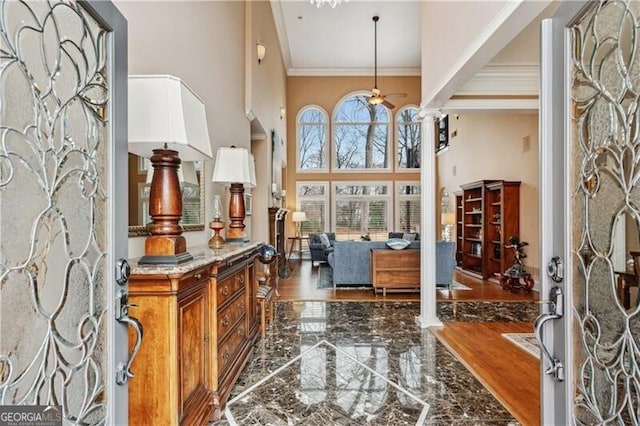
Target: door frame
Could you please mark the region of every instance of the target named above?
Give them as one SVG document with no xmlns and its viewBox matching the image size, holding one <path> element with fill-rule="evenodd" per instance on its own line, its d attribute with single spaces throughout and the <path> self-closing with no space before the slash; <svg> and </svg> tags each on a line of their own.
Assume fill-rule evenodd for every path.
<svg viewBox="0 0 640 426">
<path fill-rule="evenodd" d="M 128 259 L 128 123 L 127 119 L 128 113 L 128 43 L 127 22 L 125 18 L 110 0 L 82 0 L 78 3 L 84 8 L 109 32 L 107 41 L 109 80 L 111 84 L 108 115 L 110 132 L 109 159 L 110 157 L 108 187 L 109 201 L 109 228 L 107 232 L 109 244 L 108 253 L 108 275 L 106 279 L 109 290 L 107 303 L 108 311 L 107 316 L 108 320 L 107 377 L 105 382 L 107 387 L 107 421 L 112 424 L 128 424 L 128 384 L 120 385 L 116 384 L 116 371 L 119 363 L 127 361 L 129 355 L 128 334 L 128 327 L 115 320 L 116 293 L 123 287 L 116 284 L 115 274 L 117 259 Z"/>
<path fill-rule="evenodd" d="M 571 38 L 568 28 L 582 16 L 586 10 L 596 4 L 591 1 L 577 0 L 561 3 L 553 17 L 542 21 L 541 28 L 540 145 L 540 259 L 543 266 L 555 256 L 561 256 L 564 263 L 564 280 L 560 283 L 555 282 L 546 274 L 541 274 L 541 300 L 547 300 L 552 287 L 560 286 L 564 293 L 564 316 L 544 326 L 544 343 L 551 353 L 564 364 L 564 381 L 556 382 L 544 372 L 549 363 L 541 358 L 540 370 L 541 380 L 540 398 L 541 406 L 541 424 L 571 424 L 573 416 L 573 330 L 572 324 L 573 312 L 573 276 L 571 246 L 572 224 L 571 211 L 571 137 Z M 548 311 L 548 304 L 543 304 L 543 311 Z"/>
</svg>

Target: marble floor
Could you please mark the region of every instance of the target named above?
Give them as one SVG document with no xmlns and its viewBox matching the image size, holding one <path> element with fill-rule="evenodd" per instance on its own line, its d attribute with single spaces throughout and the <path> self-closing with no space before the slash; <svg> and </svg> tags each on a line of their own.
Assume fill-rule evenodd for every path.
<svg viewBox="0 0 640 426">
<path fill-rule="evenodd" d="M 275 320 L 265 339 L 258 342 L 252 357 L 233 390 L 219 425 L 413 425 L 514 425 L 518 424 L 502 406 L 430 332 L 415 325 L 414 318 L 420 312 L 417 302 L 372 303 L 322 302 L 278 302 Z M 481 310 L 485 318 L 487 307 L 468 307 L 473 318 Z M 508 307 L 501 307 L 499 318 L 510 318 Z M 518 318 L 522 316 L 521 309 L 516 309 Z"/>
</svg>

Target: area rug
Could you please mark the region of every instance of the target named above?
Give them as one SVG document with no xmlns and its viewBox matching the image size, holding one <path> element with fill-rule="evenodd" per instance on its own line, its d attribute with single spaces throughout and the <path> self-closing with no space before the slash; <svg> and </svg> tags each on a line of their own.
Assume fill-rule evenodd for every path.
<svg viewBox="0 0 640 426">
<path fill-rule="evenodd" d="M 332 268 L 328 264 L 320 263 L 318 268 L 317 279 L 317 288 L 320 289 L 333 288 L 333 283 Z M 471 290 L 471 288 L 457 282 L 453 280 L 452 286 L 452 290 Z M 340 289 L 347 289 L 362 288 L 362 286 L 350 287 L 340 287 Z M 438 289 L 443 289 L 442 287 L 438 287 Z"/>
<path fill-rule="evenodd" d="M 329 265 L 324 263 L 320 263 L 318 267 L 317 282 L 317 289 L 333 288 L 333 280 L 332 269 Z"/>
<path fill-rule="evenodd" d="M 502 336 L 511 342 L 516 345 L 521 349 L 524 350 L 539 359 L 539 354 L 540 350 L 535 337 L 534 333 L 503 333 Z"/>
</svg>

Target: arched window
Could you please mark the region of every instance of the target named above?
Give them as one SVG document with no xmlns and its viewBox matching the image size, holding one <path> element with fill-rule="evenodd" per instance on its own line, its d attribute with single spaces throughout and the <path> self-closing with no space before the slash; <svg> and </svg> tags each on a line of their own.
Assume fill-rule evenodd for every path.
<svg viewBox="0 0 640 426">
<path fill-rule="evenodd" d="M 334 155 L 333 166 L 334 170 L 373 170 L 390 169 L 389 142 L 390 115 L 388 109 L 381 104 L 373 105 L 368 102 L 369 94 L 357 94 L 348 96 L 338 103 L 334 115 L 333 151 Z"/>
<path fill-rule="evenodd" d="M 298 172 L 319 172 L 328 170 L 327 133 L 328 115 L 323 109 L 317 106 L 306 106 L 298 113 L 297 122 L 297 168 Z"/>
<path fill-rule="evenodd" d="M 397 170 L 416 169 L 420 169 L 421 141 L 421 127 L 418 116 L 418 108 L 413 106 L 408 106 L 399 110 L 396 116 L 396 149 L 397 155 L 396 164 Z"/>
</svg>

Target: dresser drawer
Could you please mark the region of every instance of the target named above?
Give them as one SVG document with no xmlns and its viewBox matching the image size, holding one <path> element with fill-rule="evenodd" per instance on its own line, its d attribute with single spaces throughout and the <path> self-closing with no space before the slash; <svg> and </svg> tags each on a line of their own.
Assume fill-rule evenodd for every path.
<svg viewBox="0 0 640 426">
<path fill-rule="evenodd" d="M 193 285 L 198 282 L 209 279 L 210 275 L 208 266 L 204 266 L 182 275 L 179 280 L 178 287 L 179 285 L 178 291 L 185 289 Z"/>
<path fill-rule="evenodd" d="M 219 376 L 223 376 L 227 369 L 232 365 L 238 351 L 238 350 L 245 340 L 245 326 L 244 322 L 240 322 L 231 332 L 228 339 L 222 344 L 218 345 L 218 368 Z"/>
<path fill-rule="evenodd" d="M 222 306 L 226 300 L 231 299 L 235 294 L 237 292 L 245 287 L 245 278 L 244 269 L 243 269 L 221 280 L 217 284 L 217 306 Z"/>
<path fill-rule="evenodd" d="M 244 298 L 244 291 L 242 294 L 219 312 L 217 316 L 217 330 L 218 342 L 222 341 L 233 327 L 238 319 L 244 316 L 246 310 L 246 306 Z"/>
</svg>

